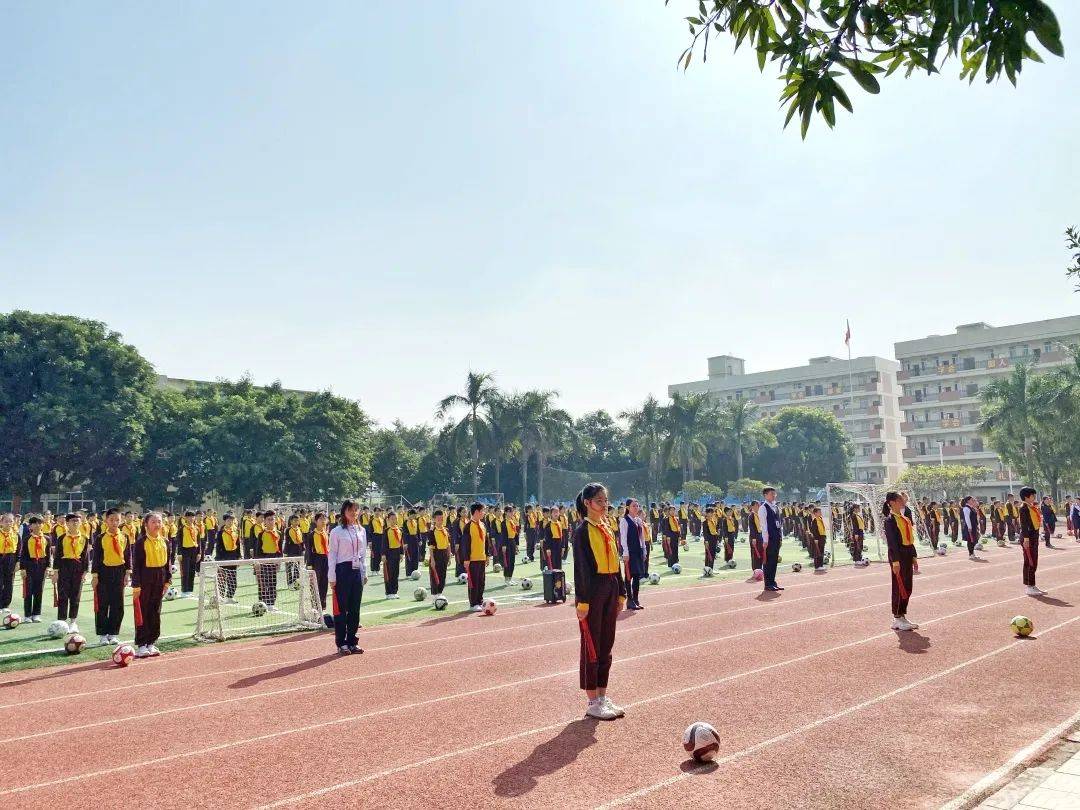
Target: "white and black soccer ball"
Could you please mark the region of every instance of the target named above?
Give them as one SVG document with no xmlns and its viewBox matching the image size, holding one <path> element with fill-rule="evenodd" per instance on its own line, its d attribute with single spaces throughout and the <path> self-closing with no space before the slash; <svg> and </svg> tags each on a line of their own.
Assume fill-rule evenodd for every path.
<svg viewBox="0 0 1080 810">
<path fill-rule="evenodd" d="M 520 563 L 524 565 L 529 563 L 529 559 L 527 555 L 523 555 L 520 561 Z"/>
<path fill-rule="evenodd" d="M 175 587 L 170 586 L 165 592 L 164 599 L 168 601 L 172 601 L 178 598 L 179 594 L 179 590 Z"/>
<path fill-rule="evenodd" d="M 798 562 L 794 562 L 791 567 L 791 571 L 794 573 L 799 573 L 802 569 L 802 565 Z"/>
<path fill-rule="evenodd" d="M 655 572 L 651 572 L 648 577 L 649 581 L 651 585 L 656 585 L 660 583 L 661 578 L 659 574 Z"/>
<path fill-rule="evenodd" d="M 420 578 L 420 574 L 419 570 L 414 570 L 410 575 L 410 580 L 414 581 L 418 581 Z"/>
<path fill-rule="evenodd" d="M 172 574 L 175 574 L 179 572 L 179 568 L 178 568 L 177 564 L 174 563 L 170 565 L 170 570 Z"/>
<path fill-rule="evenodd" d="M 498 573 L 502 572 L 503 569 L 501 564 L 497 562 L 496 561 L 493 565 L 493 571 L 494 573 Z"/>
<path fill-rule="evenodd" d="M 677 575 L 681 573 L 682 569 L 680 563 L 676 563 L 671 566 L 672 572 Z"/>
<path fill-rule="evenodd" d="M 497 610 L 497 604 L 492 598 L 485 598 L 482 604 L 482 611 L 484 615 L 490 616 L 495 614 Z"/>
<path fill-rule="evenodd" d="M 265 615 L 267 611 L 267 605 L 261 601 L 257 601 L 253 603 L 251 610 L 253 616 L 260 617 Z"/>
<path fill-rule="evenodd" d="M 435 610 L 445 610 L 448 604 L 448 600 L 444 596 L 440 594 L 435 597 L 433 601 L 433 606 Z"/>
<path fill-rule="evenodd" d="M 468 575 L 463 572 L 458 576 L 458 580 L 460 584 L 466 584 L 468 580 Z"/>
<path fill-rule="evenodd" d="M 58 639 L 63 637 L 69 633 L 69 626 L 67 622 L 59 619 L 52 622 L 47 629 L 48 636 L 51 638 Z"/>
<path fill-rule="evenodd" d="M 683 738 L 683 749 L 692 756 L 695 761 L 702 763 L 712 761 L 719 750 L 720 740 L 718 733 L 714 727 L 707 723 L 698 721 L 693 723 L 685 730 Z"/>
<path fill-rule="evenodd" d="M 423 601 L 427 598 L 428 594 L 426 589 L 422 587 L 419 587 L 414 590 L 413 595 L 414 600 L 419 602 Z"/>
<path fill-rule="evenodd" d="M 520 586 L 522 590 L 531 590 L 533 585 L 531 579 L 527 578 L 523 578 L 520 582 Z"/>
<path fill-rule="evenodd" d="M 948 551 L 948 546 L 946 542 L 941 542 L 937 547 L 936 551 L 937 555 L 941 556 L 945 556 Z"/>
<path fill-rule="evenodd" d="M 702 570 L 702 576 L 705 578 L 709 578 L 713 576 L 713 570 L 710 566 L 705 566 Z"/>
<path fill-rule="evenodd" d="M 726 561 L 726 565 L 729 569 L 733 569 L 737 567 L 737 562 L 733 559 Z"/>
</svg>

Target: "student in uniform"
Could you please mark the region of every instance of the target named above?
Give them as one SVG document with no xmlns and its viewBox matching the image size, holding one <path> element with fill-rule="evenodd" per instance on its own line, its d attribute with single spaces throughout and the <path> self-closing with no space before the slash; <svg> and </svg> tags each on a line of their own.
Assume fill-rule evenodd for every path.
<svg viewBox="0 0 1080 810">
<path fill-rule="evenodd" d="M 163 519 L 159 513 L 151 512 L 144 517 L 141 531 L 130 550 L 132 595 L 136 616 L 135 642 L 137 646 L 135 656 L 141 658 L 159 656 L 161 651 L 155 645 L 160 636 L 160 620 L 162 599 L 171 582 L 171 570 L 168 560 L 169 546 L 163 530 Z"/>
<path fill-rule="evenodd" d="M 201 560 L 204 550 L 202 543 L 202 532 L 195 521 L 195 512 L 191 510 L 185 510 L 177 531 L 176 543 L 180 558 L 181 588 L 181 597 L 194 597 L 194 585 L 195 575 Z"/>
<path fill-rule="evenodd" d="M 733 507 L 727 507 L 723 509 L 724 535 L 724 553 L 725 563 L 729 563 L 733 559 L 734 551 L 734 546 L 739 534 L 739 523 L 738 518 Z"/>
<path fill-rule="evenodd" d="M 434 513 L 434 523 L 428 542 L 429 581 L 432 597 L 444 593 L 451 546 L 451 536 L 445 521 L 445 515 L 442 509 L 436 509 Z"/>
<path fill-rule="evenodd" d="M 704 564 L 706 568 L 712 569 L 716 567 L 715 561 L 719 543 L 721 538 L 721 532 L 715 507 L 710 505 L 705 508 L 705 517 L 701 527 L 705 550 L 705 557 Z"/>
<path fill-rule="evenodd" d="M 917 629 L 918 625 L 907 620 L 906 613 L 913 586 L 914 559 L 918 555 L 915 543 L 916 533 L 910 520 L 904 513 L 904 498 L 899 492 L 888 492 L 883 507 L 883 527 L 887 545 L 891 576 L 893 622 L 891 628 L 895 630 L 908 631 Z"/>
<path fill-rule="evenodd" d="M 284 538 L 284 547 L 283 551 L 285 557 L 305 557 L 304 534 L 300 524 L 300 518 L 299 514 L 293 514 L 288 519 L 287 527 Z M 287 562 L 286 567 L 287 586 L 291 587 L 300 577 L 300 564 L 296 562 Z"/>
<path fill-rule="evenodd" d="M 969 559 L 975 561 L 980 559 L 975 552 L 980 535 L 979 524 L 979 511 L 976 499 L 970 495 L 963 498 L 959 521 L 961 525 L 963 539 L 967 546 L 969 554 Z"/>
<path fill-rule="evenodd" d="M 463 532 L 468 520 L 464 507 L 458 507 L 455 511 L 451 510 L 448 528 L 450 532 L 452 547 L 455 559 L 455 577 L 460 578 L 465 572 L 465 554 L 463 540 Z"/>
<path fill-rule="evenodd" d="M 1041 506 L 1043 539 L 1047 548 L 1052 548 L 1051 541 L 1051 537 L 1056 528 L 1056 514 L 1054 505 L 1050 496 L 1043 496 Z"/>
<path fill-rule="evenodd" d="M 541 565 L 551 570 L 561 570 L 563 557 L 562 547 L 563 539 L 563 526 L 558 507 L 554 506 L 550 510 L 548 520 L 544 527 L 544 539 L 541 550 L 542 558 Z"/>
<path fill-rule="evenodd" d="M 534 506 L 530 504 L 525 507 L 525 525 L 524 527 L 526 539 L 526 556 L 529 563 L 534 562 L 536 546 L 539 536 L 539 521 L 537 512 Z"/>
<path fill-rule="evenodd" d="M 214 558 L 218 561 L 235 561 L 241 558 L 241 544 L 234 515 L 230 513 L 225 513 L 220 529 L 215 529 Z M 218 568 L 217 577 L 217 586 L 219 595 L 223 602 L 230 604 L 236 604 L 235 594 L 237 587 L 237 571 L 236 566 L 225 565 Z M 146 524 L 146 519 L 144 519 L 144 529 Z"/>
<path fill-rule="evenodd" d="M 256 559 L 268 559 L 281 558 L 283 555 L 281 538 L 274 510 L 269 510 L 263 513 L 263 524 L 257 531 L 256 538 L 255 555 Z M 275 563 L 256 564 L 256 574 L 259 599 L 270 611 L 275 611 L 275 607 L 278 587 L 279 565 Z"/>
<path fill-rule="evenodd" d="M 7 613 L 13 596 L 14 575 L 18 565 L 19 537 L 19 531 L 16 527 L 15 516 L 11 513 L 5 513 L 0 516 L 0 611 Z"/>
<path fill-rule="evenodd" d="M 398 591 L 401 560 L 404 547 L 402 530 L 398 525 L 398 516 L 393 510 L 386 515 L 385 531 L 385 543 L 382 562 L 384 577 L 385 598 L 393 600 L 399 599 Z"/>
<path fill-rule="evenodd" d="M 990 519 L 992 535 L 1000 548 L 1006 545 L 1004 537 L 1005 533 L 1005 507 L 997 498 L 993 498 L 990 507 Z"/>
<path fill-rule="evenodd" d="M 865 535 L 865 521 L 858 504 L 853 504 L 850 509 L 848 522 L 850 527 L 851 537 L 852 558 L 854 562 L 861 562 L 863 558 Z"/>
<path fill-rule="evenodd" d="M 775 503 L 777 491 L 772 487 L 766 487 L 762 489 L 763 499 L 756 514 L 758 524 L 761 530 L 763 546 L 763 569 L 764 590 L 776 592 L 785 590 L 776 582 L 776 575 L 780 550 L 782 542 L 782 525 L 778 508 Z"/>
<path fill-rule="evenodd" d="M 819 506 L 814 506 L 811 511 L 811 517 L 809 529 L 810 545 L 810 551 L 813 562 L 815 573 L 823 573 L 827 571 L 824 565 L 824 553 L 827 536 L 823 517 Z"/>
<path fill-rule="evenodd" d="M 758 515 L 759 503 L 756 499 L 749 503 L 749 512 L 747 522 L 748 534 L 750 549 L 750 556 L 751 576 L 747 581 L 754 581 L 753 572 L 763 568 L 764 560 L 764 545 L 762 531 Z M 795 522 L 796 534 L 801 537 L 801 521 L 796 514 Z"/>
<path fill-rule="evenodd" d="M 44 582 L 51 563 L 50 558 L 51 554 L 49 541 L 42 531 L 43 519 L 33 514 L 28 521 L 27 537 L 23 543 L 20 558 L 22 589 L 24 599 L 23 616 L 27 622 L 38 623 L 42 620 L 40 615 Z"/>
<path fill-rule="evenodd" d="M 683 530 L 675 506 L 669 506 L 661 527 L 663 536 L 662 546 L 669 569 L 679 562 L 679 548 Z"/>
<path fill-rule="evenodd" d="M 1016 500 L 1014 495 L 1010 492 L 1006 499 L 1006 526 L 1008 537 L 1010 543 L 1016 543 L 1019 525 L 1020 505 Z"/>
<path fill-rule="evenodd" d="M 65 518 L 66 532 L 54 547 L 53 564 L 51 575 L 57 598 L 57 618 L 67 623 L 71 633 L 79 633 L 77 621 L 82 592 L 83 579 L 88 565 L 88 543 L 82 532 L 82 521 L 77 513 L 69 513 Z"/>
<path fill-rule="evenodd" d="M 406 577 L 410 577 L 413 571 L 418 569 L 420 560 L 421 529 L 419 516 L 416 509 L 410 508 L 406 515 L 403 528 L 404 572 Z"/>
<path fill-rule="evenodd" d="M 91 582 L 94 594 L 95 616 L 95 626 L 99 645 L 119 643 L 119 634 L 124 615 L 124 589 L 128 582 L 131 568 L 130 547 L 128 535 L 120 529 L 121 514 L 117 508 L 107 509 L 104 524 L 95 535 L 91 565 Z"/>
<path fill-rule="evenodd" d="M 245 559 L 253 559 L 255 556 L 256 538 L 256 533 L 261 517 L 261 512 L 257 513 L 252 510 L 245 510 L 243 518 L 241 522 L 241 535 L 243 539 L 243 555 Z"/>
<path fill-rule="evenodd" d="M 1072 502 L 1069 513 L 1072 523 L 1073 534 L 1077 542 L 1080 542 L 1080 497 Z"/>
<path fill-rule="evenodd" d="M 1022 504 L 1017 510 L 1019 533 L 1024 557 L 1023 574 L 1023 582 L 1026 594 L 1030 596 L 1040 596 L 1048 593 L 1036 586 L 1036 573 L 1038 565 L 1039 545 L 1039 537 L 1042 526 L 1042 515 L 1036 497 L 1036 490 L 1031 487 L 1023 487 L 1019 492 Z"/>
<path fill-rule="evenodd" d="M 517 560 L 519 528 L 518 518 L 512 506 L 505 509 L 502 525 L 502 531 L 499 538 L 503 563 L 503 573 L 505 584 L 512 587 L 517 584 L 513 577 Z"/>
<path fill-rule="evenodd" d="M 625 608 L 631 610 L 644 609 L 640 601 L 640 581 L 648 575 L 646 549 L 648 541 L 648 526 L 643 517 L 643 511 L 638 501 L 629 498 L 625 505 L 626 512 L 619 520 L 619 538 L 624 569 L 626 595 Z"/>
<path fill-rule="evenodd" d="M 338 525 L 330 532 L 327 559 L 329 584 L 334 588 L 333 604 L 335 635 L 335 643 L 339 654 L 356 654 L 364 652 L 358 645 L 359 613 L 364 585 L 368 579 L 366 567 L 366 532 L 358 522 L 359 507 L 355 501 L 345 500 L 342 504 L 338 519 Z"/>
<path fill-rule="evenodd" d="M 618 616 L 625 604 L 625 587 L 618 545 L 605 519 L 609 499 L 605 487 L 597 482 L 585 486 L 576 499 L 577 511 L 582 520 L 573 532 L 575 601 L 581 639 L 579 684 L 589 697 L 585 715 L 603 720 L 612 720 L 625 715 L 624 710 L 614 704 L 606 695 Z"/>
<path fill-rule="evenodd" d="M 325 512 L 320 511 L 315 513 L 311 530 L 306 536 L 305 548 L 308 568 L 315 572 L 321 608 L 325 613 L 326 607 L 326 597 L 328 589 L 328 564 L 327 557 L 329 541 L 328 519 Z"/>
<path fill-rule="evenodd" d="M 472 503 L 469 511 L 470 519 L 464 528 L 462 541 L 466 560 L 466 571 L 468 578 L 468 595 L 471 611 L 481 613 L 484 594 L 486 569 L 489 557 L 489 546 L 487 530 L 484 524 L 484 515 L 485 507 L 480 502 Z"/>
</svg>

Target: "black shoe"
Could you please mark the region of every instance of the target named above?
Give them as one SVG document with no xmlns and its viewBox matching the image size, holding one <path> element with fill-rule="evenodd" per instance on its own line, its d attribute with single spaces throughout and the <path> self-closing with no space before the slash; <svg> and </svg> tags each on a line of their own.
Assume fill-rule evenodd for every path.
<svg viewBox="0 0 1080 810">
<path fill-rule="evenodd" d="M 785 590 L 777 585 L 772 585 L 767 587 L 766 585 L 765 590 L 770 591 L 777 592 Z"/>
<path fill-rule="evenodd" d="M 351 649 L 345 646 L 342 646 L 337 649 L 339 655 L 347 655 L 351 654 Z"/>
<path fill-rule="evenodd" d="M 632 599 L 626 603 L 625 610 L 636 610 L 637 608 L 636 604 Z"/>
<path fill-rule="evenodd" d="M 363 654 L 364 650 L 357 646 L 353 645 L 348 647 L 349 653 L 354 654 Z"/>
<path fill-rule="evenodd" d="M 636 603 L 633 609 L 637 610 L 641 610 L 646 608 L 642 605 L 640 603 Z"/>
</svg>

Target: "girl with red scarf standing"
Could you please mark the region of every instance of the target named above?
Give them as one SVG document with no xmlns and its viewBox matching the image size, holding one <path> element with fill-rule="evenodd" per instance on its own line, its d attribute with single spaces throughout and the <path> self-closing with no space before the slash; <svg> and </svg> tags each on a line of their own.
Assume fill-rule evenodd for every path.
<svg viewBox="0 0 1080 810">
<path fill-rule="evenodd" d="M 169 544 L 163 533 L 163 521 L 160 513 L 150 513 L 143 519 L 142 528 L 130 552 L 132 594 L 136 628 L 135 637 L 137 648 L 135 655 L 140 658 L 157 656 L 161 653 L 155 645 L 160 636 L 160 621 L 162 598 L 171 581 L 171 570 L 169 562 Z"/>
<path fill-rule="evenodd" d="M 904 496 L 897 492 L 888 492 L 883 509 L 883 526 L 887 544 L 892 586 L 892 608 L 893 618 L 892 629 L 906 631 L 917 629 L 918 625 L 907 620 L 906 613 L 913 586 L 914 563 L 917 553 L 915 542 L 916 534 L 912 522 L 904 512 L 905 505 Z"/>
</svg>

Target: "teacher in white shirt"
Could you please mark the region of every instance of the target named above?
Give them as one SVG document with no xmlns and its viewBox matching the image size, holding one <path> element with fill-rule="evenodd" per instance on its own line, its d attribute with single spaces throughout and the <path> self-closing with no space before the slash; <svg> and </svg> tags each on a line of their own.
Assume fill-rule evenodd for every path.
<svg viewBox="0 0 1080 810">
<path fill-rule="evenodd" d="M 364 653 L 358 645 L 359 613 L 363 590 L 363 586 L 367 583 L 367 541 L 365 529 L 358 523 L 359 506 L 354 500 L 345 500 L 341 507 L 337 526 L 330 532 L 327 554 L 328 581 L 333 591 L 333 607 L 336 647 L 341 655 Z"/>
</svg>

